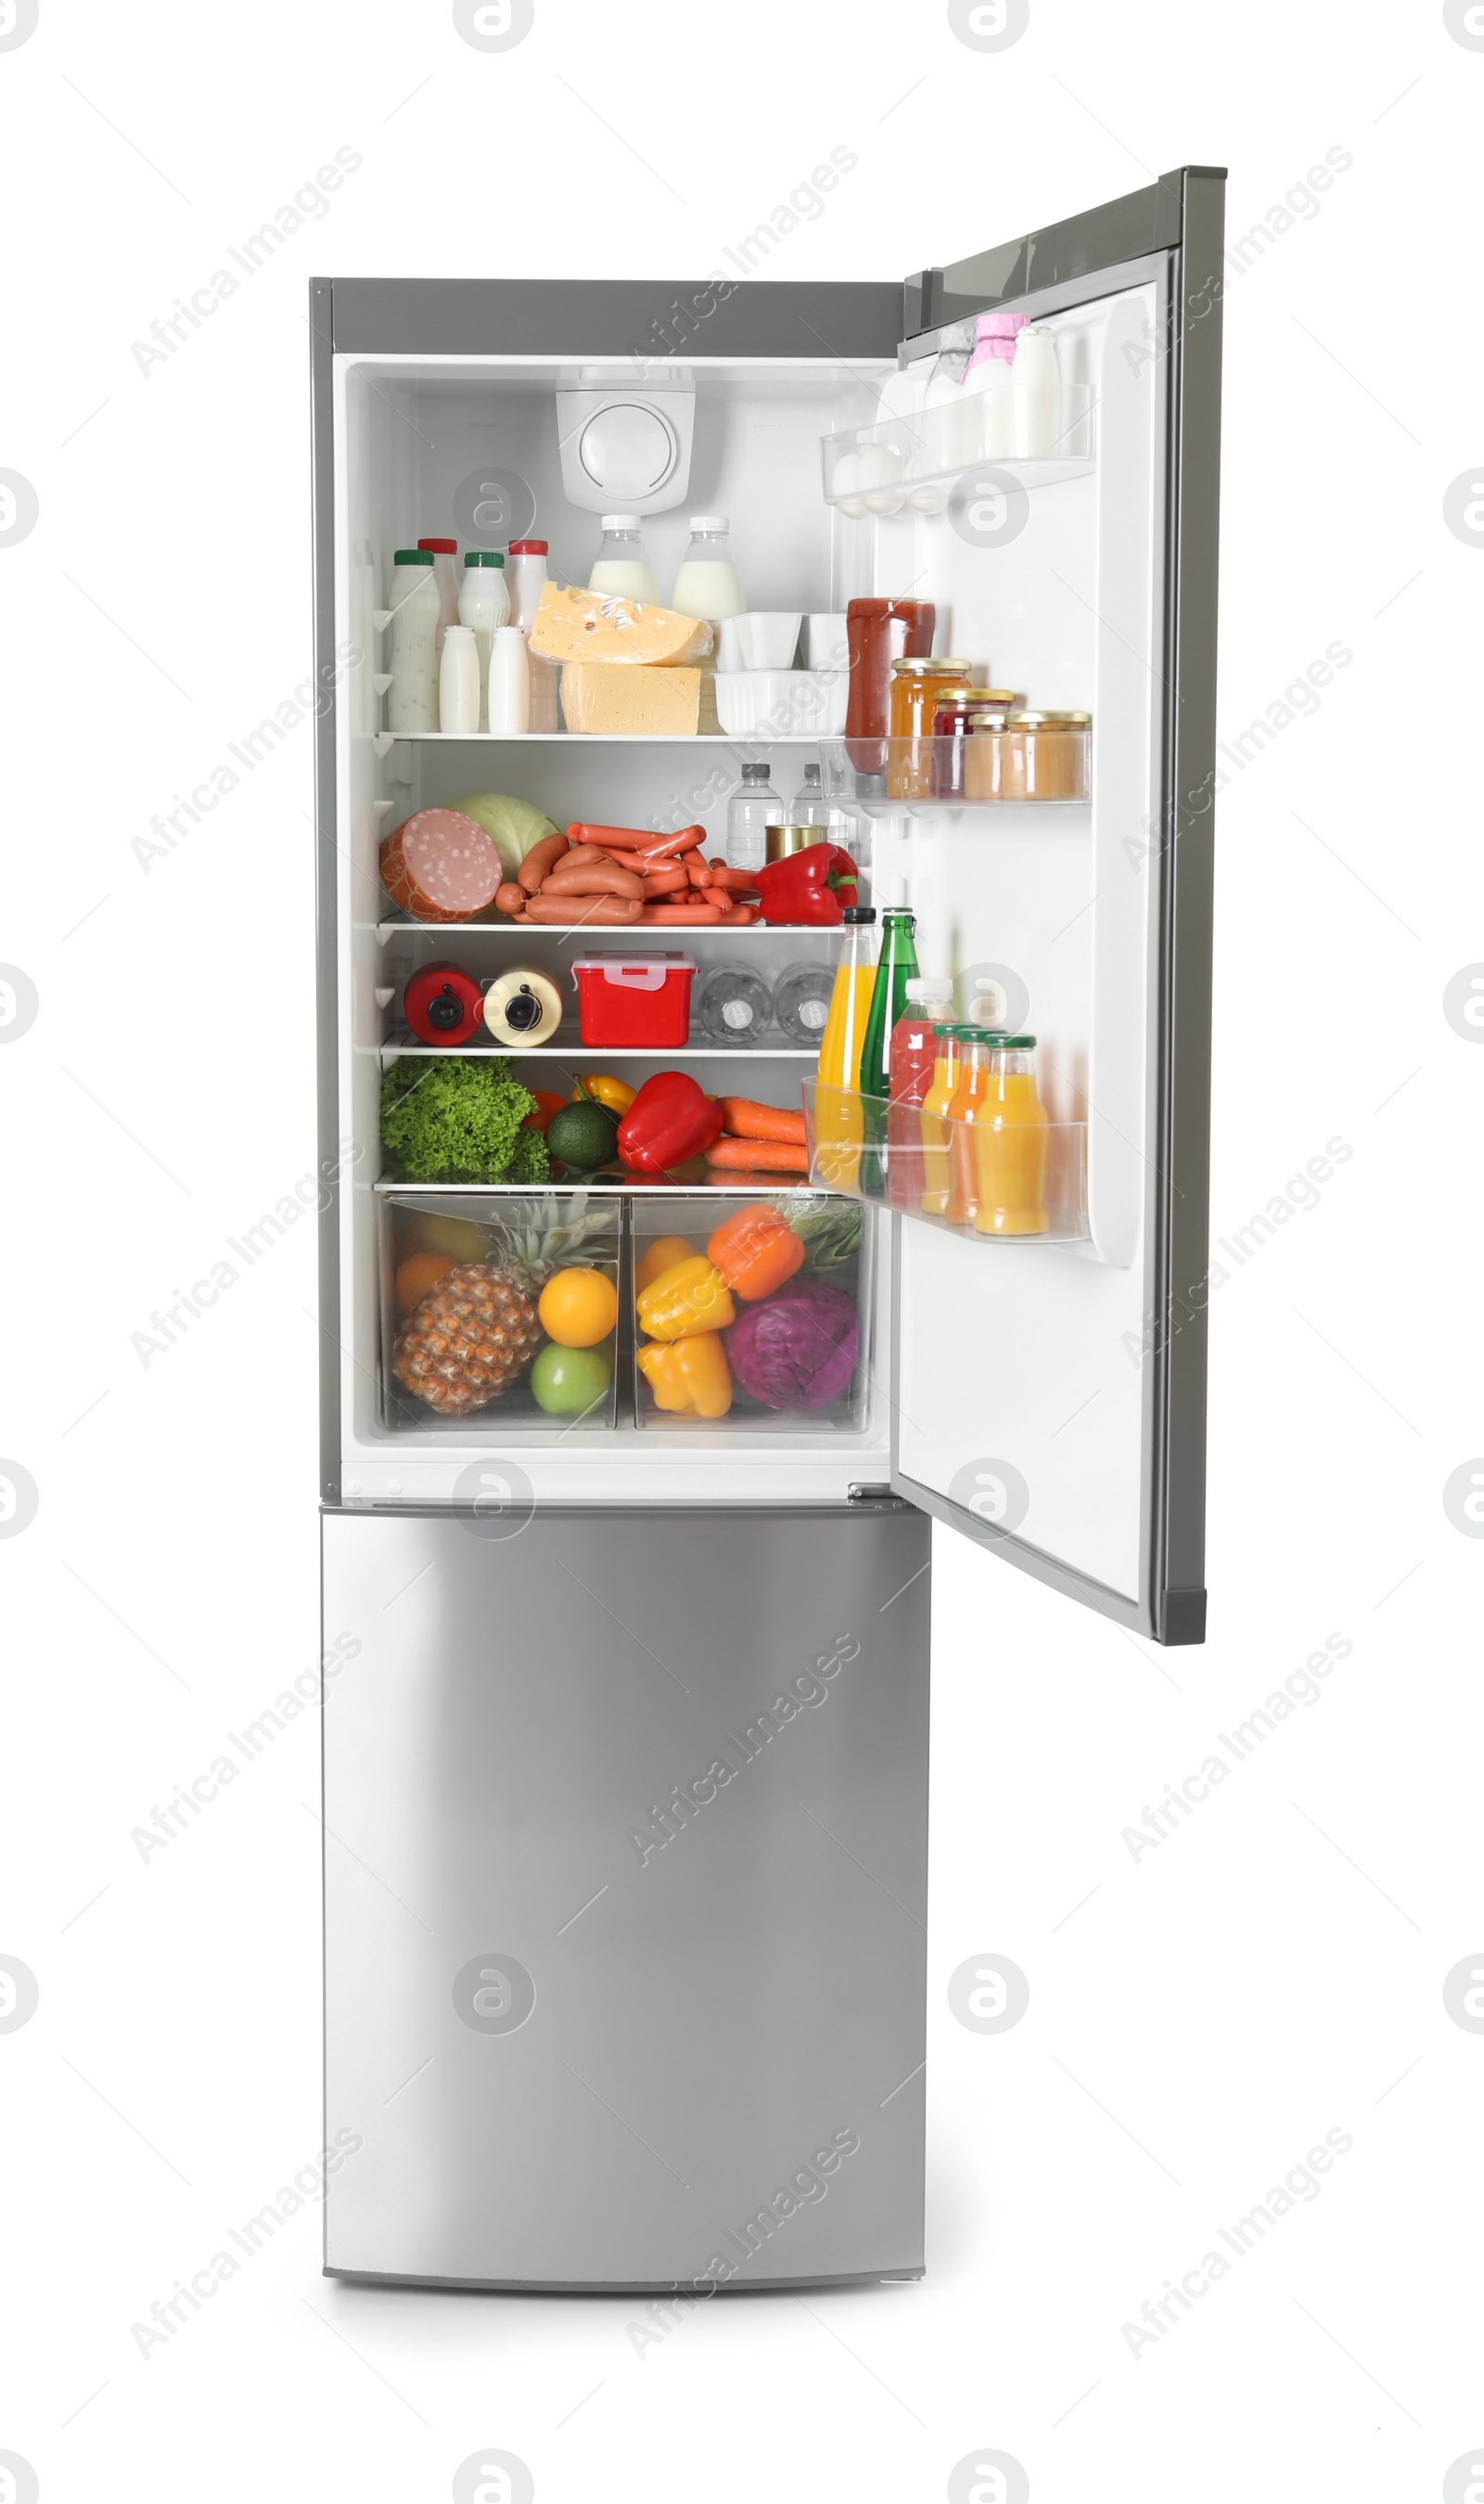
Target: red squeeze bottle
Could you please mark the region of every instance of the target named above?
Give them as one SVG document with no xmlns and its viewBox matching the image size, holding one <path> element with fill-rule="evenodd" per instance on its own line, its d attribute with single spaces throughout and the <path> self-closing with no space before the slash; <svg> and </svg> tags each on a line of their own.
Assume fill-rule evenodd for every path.
<svg viewBox="0 0 1484 2504">
<path fill-rule="evenodd" d="M 848 601 L 846 618 L 849 676 L 846 731 L 850 765 L 863 772 L 883 773 L 886 765 L 891 664 L 897 659 L 931 655 L 936 620 L 935 603 L 909 599 L 861 598 Z"/>
<path fill-rule="evenodd" d="M 902 1209 L 920 1206 L 922 1147 L 920 1110 L 932 1082 L 939 1048 L 934 1029 L 952 1017 L 952 985 L 946 977 L 914 977 L 907 982 L 908 1008 L 892 1029 L 889 1064 L 886 1175 L 888 1203 Z"/>
</svg>

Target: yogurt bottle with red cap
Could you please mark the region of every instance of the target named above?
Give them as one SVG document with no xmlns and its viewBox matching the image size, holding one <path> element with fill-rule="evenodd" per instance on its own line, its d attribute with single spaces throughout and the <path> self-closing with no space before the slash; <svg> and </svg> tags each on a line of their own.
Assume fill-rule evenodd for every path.
<svg viewBox="0 0 1484 2504">
<path fill-rule="evenodd" d="M 444 635 L 448 624 L 459 623 L 459 597 L 460 587 L 457 565 L 457 542 L 454 539 L 423 538 L 416 542 L 420 551 L 431 552 L 433 558 L 434 580 L 439 594 L 439 613 L 436 634 L 435 657 L 441 659 Z"/>
<path fill-rule="evenodd" d="M 510 541 L 506 574 L 511 607 L 509 622 L 529 639 L 547 578 L 548 543 L 543 539 L 531 538 Z M 558 666 L 536 654 L 529 654 L 530 694 L 529 730 L 555 732 L 558 728 Z"/>
</svg>

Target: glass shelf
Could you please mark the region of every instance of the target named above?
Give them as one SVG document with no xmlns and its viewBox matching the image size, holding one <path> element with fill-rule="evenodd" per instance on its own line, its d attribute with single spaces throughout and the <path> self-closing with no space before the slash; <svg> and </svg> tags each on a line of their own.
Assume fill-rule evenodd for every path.
<svg viewBox="0 0 1484 2504">
<path fill-rule="evenodd" d="M 1008 410 L 1000 411 L 1001 394 L 966 394 L 958 406 L 949 403 L 873 427 L 831 435 L 820 439 L 824 501 L 849 518 L 943 513 L 961 487 L 960 501 L 987 504 L 996 493 L 1005 498 L 1090 474 L 1093 469 L 1093 392 L 1089 384 L 1062 385 L 1059 413 L 1052 428 L 1033 433 L 1027 395 L 1012 386 Z M 1012 441 L 1001 446 L 995 438 L 1007 419 Z M 994 523 L 988 522 L 982 543 L 995 545 Z"/>
<path fill-rule="evenodd" d="M 980 1243 L 1060 1245 L 1088 1238 L 1086 1124 L 971 1122 L 925 1115 L 919 1110 L 806 1081 L 803 1093 L 812 1184 Z"/>
<path fill-rule="evenodd" d="M 1091 795 L 1090 732 L 978 730 L 961 737 L 821 739 L 818 744 L 824 797 L 871 815 L 929 807 L 1049 810 L 1087 807 Z"/>
</svg>

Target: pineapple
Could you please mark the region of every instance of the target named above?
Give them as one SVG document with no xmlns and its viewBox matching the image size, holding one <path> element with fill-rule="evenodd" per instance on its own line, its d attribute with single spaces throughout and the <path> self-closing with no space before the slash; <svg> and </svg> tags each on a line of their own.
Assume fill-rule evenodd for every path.
<svg viewBox="0 0 1484 2504">
<path fill-rule="evenodd" d="M 538 1287 L 522 1265 L 504 1261 L 461 1265 L 445 1274 L 417 1305 L 397 1335 L 393 1355 L 393 1373 L 405 1388 L 442 1414 L 461 1415 L 485 1406 L 517 1380 L 543 1339 L 535 1309 Z"/>
</svg>

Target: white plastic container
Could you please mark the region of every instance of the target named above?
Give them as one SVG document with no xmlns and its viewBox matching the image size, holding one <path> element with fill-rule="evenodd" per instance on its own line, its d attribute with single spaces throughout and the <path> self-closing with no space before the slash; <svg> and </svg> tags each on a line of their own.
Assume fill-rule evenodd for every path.
<svg viewBox="0 0 1484 2504">
<path fill-rule="evenodd" d="M 445 630 L 442 657 L 439 666 L 439 727 L 442 732 L 466 735 L 476 733 L 480 726 L 480 674 L 477 637 L 473 628 L 456 621 Z"/>
<path fill-rule="evenodd" d="M 849 676 L 848 669 L 825 672 L 775 670 L 717 673 L 715 680 L 717 713 L 722 733 L 735 738 L 777 738 L 797 735 L 843 735 L 847 705 Z"/>
<path fill-rule="evenodd" d="M 1015 454 L 1018 459 L 1051 457 L 1061 452 L 1060 387 L 1054 333 L 1047 326 L 1027 325 L 1017 340 L 1012 374 L 1015 408 Z"/>
<path fill-rule="evenodd" d="M 560 666 L 529 651 L 529 639 L 547 578 L 548 542 L 530 538 L 510 542 L 506 570 L 511 606 L 509 621 L 527 637 L 530 682 L 530 728 L 533 732 L 555 733 L 559 728 L 558 693 Z"/>
<path fill-rule="evenodd" d="M 640 516 L 629 512 L 602 516 L 603 540 L 586 586 L 591 592 L 659 606 L 659 591 L 640 538 Z"/>
<path fill-rule="evenodd" d="M 488 731 L 488 678 L 493 631 L 506 623 L 511 609 L 501 556 L 499 552 L 473 551 L 465 557 L 465 574 L 460 596 L 460 622 L 474 631 L 478 655 L 480 698 L 478 729 Z"/>
<path fill-rule="evenodd" d="M 810 612 L 805 616 L 804 637 L 805 667 L 812 671 L 836 670 L 848 667 L 847 618 L 844 612 Z"/>
<path fill-rule="evenodd" d="M 436 641 L 438 657 L 441 658 L 444 637 L 448 625 L 459 621 L 460 571 L 457 561 L 457 541 L 451 539 L 426 538 L 418 540 L 418 550 L 433 555 L 434 575 L 439 597 L 439 619 Z"/>
<path fill-rule="evenodd" d="M 676 612 L 707 621 L 714 627 L 722 620 L 741 616 L 747 605 L 730 548 L 728 518 L 720 515 L 692 515 L 689 522 L 691 539 L 674 582 L 670 605 Z"/>
<path fill-rule="evenodd" d="M 493 631 L 488 685 L 488 719 L 490 732 L 508 736 L 523 735 L 530 727 L 530 666 L 525 637 L 518 628 L 507 624 Z"/>
<path fill-rule="evenodd" d="M 742 668 L 749 671 L 789 671 L 793 664 L 803 612 L 777 612 L 745 611 L 736 621 L 737 636 L 741 648 Z"/>
<path fill-rule="evenodd" d="M 391 615 L 391 684 L 387 698 L 387 729 L 398 734 L 434 732 L 438 726 L 438 690 L 439 597 L 431 553 L 403 549 L 396 553 L 388 606 Z"/>
</svg>

